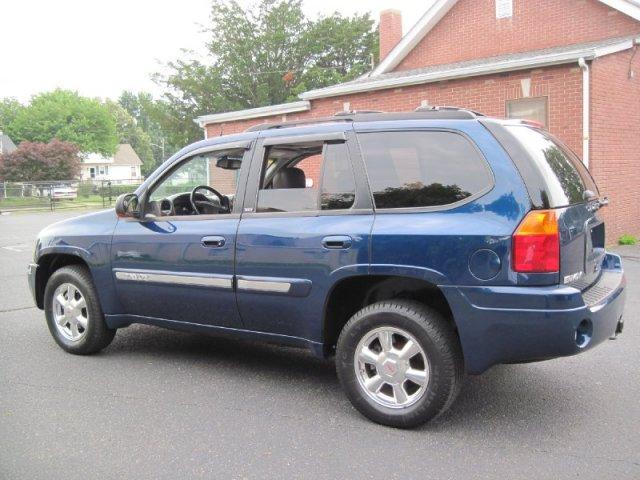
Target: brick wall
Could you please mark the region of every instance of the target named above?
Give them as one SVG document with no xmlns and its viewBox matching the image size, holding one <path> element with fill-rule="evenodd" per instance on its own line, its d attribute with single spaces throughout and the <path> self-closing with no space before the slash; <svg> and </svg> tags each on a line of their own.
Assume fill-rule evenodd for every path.
<svg viewBox="0 0 640 480">
<path fill-rule="evenodd" d="M 298 114 L 208 125 L 207 130 L 209 137 L 240 132 L 253 125 L 268 122 L 278 122 L 284 120 L 295 120 L 323 116 L 329 116 L 343 109 L 343 103 L 348 102 L 352 110 L 410 111 L 419 106 L 424 99 L 431 105 L 456 105 L 480 111 L 488 115 L 500 117 L 505 117 L 506 100 L 522 98 L 521 80 L 531 79 L 531 96 L 547 96 L 549 100 L 549 129 L 560 137 L 578 153 L 582 150 L 581 134 L 582 124 L 582 74 L 577 65 L 553 67 L 531 71 L 516 72 L 508 74 L 501 74 L 423 85 L 316 100 L 314 100 L 311 111 Z"/>
<path fill-rule="evenodd" d="M 381 62 L 385 58 L 401 39 L 403 35 L 402 28 L 402 18 L 400 10 L 390 9 L 389 10 L 385 10 L 380 13 L 379 31 L 380 45 L 380 58 Z"/>
<path fill-rule="evenodd" d="M 228 195 L 232 194 L 235 195 L 237 188 L 237 171 L 233 170 L 227 170 L 216 167 L 215 162 L 211 162 L 209 166 L 210 176 L 210 185 L 224 195 Z"/>
<path fill-rule="evenodd" d="M 591 156 L 590 167 L 602 193 L 610 197 L 610 206 L 601 210 L 607 223 L 607 243 L 616 243 L 619 236 L 625 233 L 640 235 L 640 52 L 634 55 L 633 50 L 596 59 L 592 65 Z M 635 78 L 629 79 L 629 68 L 635 71 Z"/>
<path fill-rule="evenodd" d="M 596 0 L 514 0 L 513 18 L 495 19 L 495 0 L 460 0 L 398 66 L 395 70 L 404 70 L 506 54 L 588 42 L 640 33 L 640 23 L 618 11 L 610 8 Z"/>
</svg>

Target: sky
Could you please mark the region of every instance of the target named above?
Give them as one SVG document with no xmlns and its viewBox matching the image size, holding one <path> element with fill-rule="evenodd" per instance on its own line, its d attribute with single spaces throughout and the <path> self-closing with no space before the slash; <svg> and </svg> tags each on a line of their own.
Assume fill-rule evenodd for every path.
<svg viewBox="0 0 640 480">
<path fill-rule="evenodd" d="M 162 63 L 178 58 L 182 48 L 201 51 L 206 38 L 201 31 L 209 16 L 210 0 L 110 0 L 106 1 L 86 0 L 0 0 L 0 98 L 13 97 L 26 103 L 33 94 L 58 88 L 76 90 L 84 96 L 117 98 L 123 90 L 148 91 L 158 96 L 160 90 L 150 79 L 151 74 L 162 70 Z M 330 14 L 336 10 L 346 15 L 369 12 L 377 19 L 381 10 L 395 8 L 402 11 L 405 32 L 413 25 L 425 10 L 428 1 L 400 0 L 304 0 L 304 8 L 307 15 Z M 239 0 L 244 5 L 252 0 Z"/>
</svg>

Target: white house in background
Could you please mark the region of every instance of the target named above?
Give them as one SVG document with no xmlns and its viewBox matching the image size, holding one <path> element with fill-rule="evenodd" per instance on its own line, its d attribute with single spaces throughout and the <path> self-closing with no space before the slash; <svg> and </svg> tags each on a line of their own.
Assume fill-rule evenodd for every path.
<svg viewBox="0 0 640 480">
<path fill-rule="evenodd" d="M 2 131 L 0 131 L 0 155 L 7 154 L 12 152 L 16 150 L 17 147 L 15 145 L 11 139 L 5 134 L 4 135 Z"/>
<path fill-rule="evenodd" d="M 92 180 L 96 182 L 109 181 L 113 184 L 136 184 L 142 182 L 141 170 L 142 162 L 130 144 L 119 144 L 114 157 L 106 157 L 102 155 L 94 153 L 83 155 L 81 173 L 81 180 Z"/>
</svg>

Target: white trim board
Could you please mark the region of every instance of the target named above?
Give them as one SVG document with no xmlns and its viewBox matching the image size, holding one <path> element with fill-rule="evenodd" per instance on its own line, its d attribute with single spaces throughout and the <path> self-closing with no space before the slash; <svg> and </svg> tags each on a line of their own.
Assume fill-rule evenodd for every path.
<svg viewBox="0 0 640 480">
<path fill-rule="evenodd" d="M 629 39 L 615 44 L 599 47 L 585 48 L 555 53 L 537 54 L 533 53 L 529 56 L 506 60 L 498 60 L 494 62 L 468 66 L 452 66 L 439 70 L 422 73 L 410 73 L 406 76 L 376 79 L 375 77 L 366 82 L 356 82 L 342 84 L 302 93 L 300 97 L 306 100 L 310 100 L 355 93 L 414 85 L 490 74 L 571 63 L 576 62 L 581 58 L 592 60 L 602 56 L 632 48 L 635 40 Z"/>
<path fill-rule="evenodd" d="M 295 102 L 242 110 L 200 116 L 193 120 L 202 128 L 209 124 L 213 124 L 225 122 L 273 116 L 306 111 L 310 110 L 311 106 L 309 101 L 304 100 Z"/>
</svg>

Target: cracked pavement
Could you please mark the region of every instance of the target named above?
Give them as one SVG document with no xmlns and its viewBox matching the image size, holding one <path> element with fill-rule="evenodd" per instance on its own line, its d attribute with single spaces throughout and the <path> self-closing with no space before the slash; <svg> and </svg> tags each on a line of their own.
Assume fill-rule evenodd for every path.
<svg viewBox="0 0 640 480">
<path fill-rule="evenodd" d="M 523 478 L 640 479 L 640 247 L 616 248 L 623 255 L 629 283 L 623 336 L 579 356 L 534 364 L 499 366 L 478 377 L 468 377 L 458 400 L 447 414 L 418 430 L 402 431 L 371 424 L 353 409 L 339 388 L 332 362 L 319 360 L 302 350 L 169 331 L 147 326 L 134 326 L 120 330 L 111 346 L 97 356 L 81 357 L 65 354 L 51 339 L 41 311 L 33 307 L 26 280 L 26 266 L 32 255 L 30 246 L 42 226 L 79 212 L 46 213 L 0 216 L 0 247 L 0 254 L 0 479 L 152 478 L 299 479 Z"/>
</svg>

